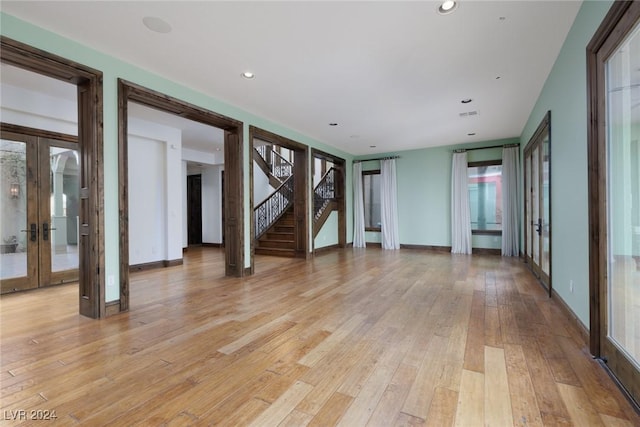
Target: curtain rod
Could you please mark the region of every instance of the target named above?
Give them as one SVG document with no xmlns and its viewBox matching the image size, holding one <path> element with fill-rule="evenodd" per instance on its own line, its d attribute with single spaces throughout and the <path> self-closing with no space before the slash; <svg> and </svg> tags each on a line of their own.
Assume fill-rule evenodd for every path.
<svg viewBox="0 0 640 427">
<path fill-rule="evenodd" d="M 368 159 L 354 160 L 353 163 L 357 163 L 369 161 L 375 161 L 384 160 L 397 159 L 401 157 L 399 156 L 391 156 L 387 157 L 375 158 Z"/>
<path fill-rule="evenodd" d="M 503 148 L 518 147 L 521 145 L 519 144 L 507 144 L 503 145 L 499 145 L 483 147 L 472 148 L 464 149 L 457 149 L 453 150 L 453 152 L 458 153 L 469 151 L 486 149 L 499 148 Z"/>
</svg>

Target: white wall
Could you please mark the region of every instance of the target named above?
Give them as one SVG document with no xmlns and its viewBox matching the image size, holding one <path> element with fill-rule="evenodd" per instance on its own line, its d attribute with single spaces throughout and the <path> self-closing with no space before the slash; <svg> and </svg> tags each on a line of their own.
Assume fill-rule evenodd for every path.
<svg viewBox="0 0 640 427">
<path fill-rule="evenodd" d="M 166 229 L 167 221 L 165 213 L 166 199 L 166 189 L 164 176 L 165 164 L 165 142 L 129 135 L 128 153 L 130 164 L 128 181 L 129 197 L 129 263 L 133 265 L 146 263 L 166 259 L 166 240 L 165 235 L 162 231 Z"/>
<path fill-rule="evenodd" d="M 223 165 L 214 165 L 212 166 L 203 167 L 201 176 L 202 178 L 202 239 L 203 243 L 213 243 L 217 244 L 222 243 L 222 189 L 221 174 L 224 169 Z"/>
<path fill-rule="evenodd" d="M 273 193 L 275 189 L 270 185 L 268 177 L 258 165 L 254 160 L 253 165 L 254 192 L 253 199 L 254 208 L 257 206 Z"/>
<path fill-rule="evenodd" d="M 19 88 L 3 83 L 0 87 L 2 101 L 0 111 L 0 121 L 13 124 L 71 135 L 77 135 L 77 101 L 53 97 L 40 93 Z"/>
<path fill-rule="evenodd" d="M 129 188 L 129 261 L 131 265 L 167 260 L 182 259 L 182 207 L 181 202 L 184 190 L 180 177 L 182 172 L 181 151 L 181 130 L 133 118 L 129 118 L 129 136 L 128 140 L 129 168 L 128 184 Z"/>
</svg>

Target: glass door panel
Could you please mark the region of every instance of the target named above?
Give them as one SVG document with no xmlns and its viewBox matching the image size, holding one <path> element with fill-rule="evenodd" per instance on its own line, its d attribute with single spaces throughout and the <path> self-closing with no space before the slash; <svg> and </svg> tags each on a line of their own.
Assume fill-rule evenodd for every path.
<svg viewBox="0 0 640 427">
<path fill-rule="evenodd" d="M 525 179 L 525 221 L 526 227 L 525 234 L 526 260 L 535 276 L 538 277 L 551 294 L 550 272 L 551 268 L 551 200 L 550 159 L 551 155 L 550 146 L 550 112 L 548 112 L 524 150 Z"/>
<path fill-rule="evenodd" d="M 608 243 L 608 267 L 609 279 L 607 285 L 608 301 L 607 314 L 607 345 L 615 346 L 617 351 L 633 365 L 636 370 L 640 370 L 640 152 L 638 144 L 640 137 L 640 79 L 637 74 L 638 64 L 640 60 L 640 31 L 637 26 L 606 63 L 607 123 L 607 188 L 608 212 L 607 219 Z"/>
<path fill-rule="evenodd" d="M 34 213 L 35 204 L 33 195 L 35 191 L 35 184 L 27 180 L 27 176 L 32 172 L 33 163 L 31 159 L 35 158 L 35 139 L 18 135 L 4 135 L 0 142 L 0 181 L 2 185 L 0 192 L 0 238 L 2 239 L 0 249 L 0 289 L 2 293 L 9 292 L 37 287 L 37 225 Z"/>
<path fill-rule="evenodd" d="M 2 185 L 0 189 L 0 249 L 0 292 L 6 293 L 78 280 L 78 214 L 79 184 L 77 143 L 41 138 L 10 132 L 3 132 L 0 142 L 0 176 Z"/>
<path fill-rule="evenodd" d="M 41 223 L 43 227 L 43 238 L 48 237 L 45 243 L 50 247 L 45 249 L 48 254 L 51 275 L 49 283 L 58 283 L 78 279 L 77 271 L 79 264 L 78 248 L 79 216 L 78 208 L 79 198 L 79 181 L 78 152 L 74 149 L 76 144 L 70 145 L 48 139 L 44 153 L 47 157 L 47 161 L 43 165 L 47 167 L 46 173 L 48 185 L 43 187 L 43 199 L 41 205 Z"/>
<path fill-rule="evenodd" d="M 540 200 L 541 208 L 540 206 L 541 229 L 540 233 L 541 239 L 540 245 L 541 257 L 541 267 L 542 273 L 548 277 L 550 272 L 550 182 L 550 163 L 549 138 L 547 133 L 540 147 L 541 154 L 540 185 Z"/>
<path fill-rule="evenodd" d="M 539 230 L 540 208 L 540 196 L 539 198 L 540 190 L 539 151 L 539 147 L 536 147 L 533 151 L 531 158 L 532 170 L 532 183 L 531 191 L 532 213 L 532 231 L 533 257 L 533 261 L 534 265 L 540 265 L 540 239 Z"/>
</svg>

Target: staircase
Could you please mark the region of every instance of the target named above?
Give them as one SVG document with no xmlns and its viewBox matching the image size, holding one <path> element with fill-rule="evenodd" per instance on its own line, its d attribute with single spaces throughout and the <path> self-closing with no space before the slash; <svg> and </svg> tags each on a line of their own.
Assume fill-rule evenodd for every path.
<svg viewBox="0 0 640 427">
<path fill-rule="evenodd" d="M 314 189 L 314 219 L 313 236 L 316 237 L 332 211 L 337 209 L 335 186 L 337 170 L 333 167 L 328 170 Z"/>
<path fill-rule="evenodd" d="M 273 255 L 287 257 L 295 257 L 295 248 L 294 217 L 293 208 L 289 207 L 284 213 L 256 242 L 255 253 L 263 255 Z"/>
<path fill-rule="evenodd" d="M 271 195 L 254 208 L 254 227 L 256 239 L 255 246 L 255 253 L 259 254 L 292 257 L 296 256 L 295 235 L 295 225 L 293 209 L 293 165 L 273 150 L 271 145 L 256 147 L 253 154 L 254 159 L 258 165 L 268 176 L 271 186 L 277 188 Z"/>
</svg>

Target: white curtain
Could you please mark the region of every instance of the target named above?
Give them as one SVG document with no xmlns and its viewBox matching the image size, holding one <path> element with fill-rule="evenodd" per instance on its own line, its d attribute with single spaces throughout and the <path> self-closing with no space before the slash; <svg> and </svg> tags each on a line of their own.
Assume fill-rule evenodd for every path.
<svg viewBox="0 0 640 427">
<path fill-rule="evenodd" d="M 359 161 L 353 164 L 353 188 L 354 222 L 354 226 L 353 247 L 366 247 L 365 235 L 364 205 L 362 175 L 362 165 Z"/>
<path fill-rule="evenodd" d="M 452 253 L 461 254 L 472 254 L 471 241 L 471 224 L 468 187 L 467 152 L 453 153 L 452 170 L 452 187 L 451 212 L 452 234 Z"/>
<path fill-rule="evenodd" d="M 400 249 L 398 226 L 397 201 L 396 164 L 395 159 L 387 159 L 381 161 L 381 217 L 382 249 Z"/>
<path fill-rule="evenodd" d="M 503 148 L 502 163 L 502 241 L 501 252 L 503 256 L 519 256 L 519 200 L 518 196 L 519 160 L 519 146 Z"/>
</svg>

